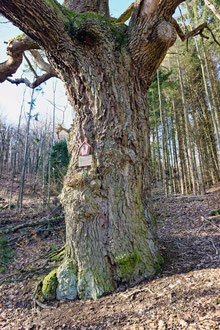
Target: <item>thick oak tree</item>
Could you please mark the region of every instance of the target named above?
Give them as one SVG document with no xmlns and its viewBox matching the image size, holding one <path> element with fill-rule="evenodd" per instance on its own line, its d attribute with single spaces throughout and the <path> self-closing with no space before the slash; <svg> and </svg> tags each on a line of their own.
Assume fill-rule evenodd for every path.
<svg viewBox="0 0 220 330">
<path fill-rule="evenodd" d="M 64 83 L 69 100 L 75 111 L 74 125 L 69 137 L 69 149 L 71 157 L 61 196 L 61 200 L 65 210 L 66 228 L 66 256 L 64 262 L 51 276 L 56 284 L 56 295 L 58 299 L 67 298 L 71 299 L 91 297 L 95 299 L 105 293 L 113 291 L 120 283 L 126 282 L 131 284 L 154 275 L 158 267 L 159 257 L 156 239 L 156 228 L 152 215 L 149 168 L 148 164 L 149 152 L 149 135 L 146 93 L 155 72 L 169 49 L 173 45 L 180 30 L 172 16 L 177 6 L 183 0 L 135 0 L 129 26 L 110 20 L 108 0 L 65 0 L 63 7 L 54 0 L 0 0 L 0 13 L 26 33 L 8 43 L 8 60 L 0 65 L 0 81 L 2 82 L 15 72 L 21 63 L 24 50 L 30 50 L 38 63 L 46 73 L 31 83 L 24 78 L 15 83 L 23 82 L 33 88 L 53 76 L 59 77 Z M 86 137 L 90 145 L 93 158 L 92 166 L 78 167 L 79 147 Z M 45 53 L 50 65 L 46 63 L 36 49 L 41 48 Z"/>
</svg>

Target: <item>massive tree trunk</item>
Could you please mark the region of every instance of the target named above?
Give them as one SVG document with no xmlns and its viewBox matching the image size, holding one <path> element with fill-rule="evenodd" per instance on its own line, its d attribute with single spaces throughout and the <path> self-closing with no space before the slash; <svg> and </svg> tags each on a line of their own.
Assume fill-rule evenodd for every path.
<svg viewBox="0 0 220 330">
<path fill-rule="evenodd" d="M 73 129 L 69 137 L 69 149 L 71 158 L 61 197 L 66 216 L 66 259 L 57 271 L 58 286 L 56 292 L 58 298 L 96 298 L 105 293 L 113 291 L 120 283 L 126 282 L 131 284 L 154 275 L 158 267 L 159 257 L 155 234 L 156 230 L 153 219 L 150 192 L 150 181 L 148 164 L 149 154 L 149 136 L 146 92 L 157 69 L 168 49 L 176 40 L 176 31 L 170 22 L 172 14 L 180 1 L 136 1 L 130 25 L 113 25 L 105 18 L 93 13 L 75 14 L 59 6 L 52 0 L 37 0 L 32 4 L 28 1 L 22 0 L 6 1 L 0 0 L 0 12 L 12 21 L 40 45 L 57 74 L 64 82 L 69 100 L 76 111 Z M 79 147 L 86 137 L 90 145 L 93 158 L 92 165 L 86 168 L 78 167 Z M 103 1 L 105 16 L 108 16 L 107 1 Z M 80 1 L 67 1 L 68 5 L 72 4 L 71 10 Z M 98 5 L 100 1 L 92 1 Z M 96 7 L 98 12 L 103 9 Z M 80 11 L 85 11 L 82 5 Z"/>
</svg>

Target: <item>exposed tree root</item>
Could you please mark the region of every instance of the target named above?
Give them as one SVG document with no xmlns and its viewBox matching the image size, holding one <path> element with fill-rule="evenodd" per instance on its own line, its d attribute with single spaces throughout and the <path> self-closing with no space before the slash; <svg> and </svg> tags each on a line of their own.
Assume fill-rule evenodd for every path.
<svg viewBox="0 0 220 330">
<path fill-rule="evenodd" d="M 42 287 L 42 281 L 38 282 L 34 290 L 32 297 L 33 301 L 34 308 L 35 310 L 37 306 L 38 306 L 43 309 L 50 309 L 50 308 L 52 309 L 53 307 L 50 307 L 44 304 L 37 299 L 37 294 L 40 294 L 40 291 Z"/>
</svg>

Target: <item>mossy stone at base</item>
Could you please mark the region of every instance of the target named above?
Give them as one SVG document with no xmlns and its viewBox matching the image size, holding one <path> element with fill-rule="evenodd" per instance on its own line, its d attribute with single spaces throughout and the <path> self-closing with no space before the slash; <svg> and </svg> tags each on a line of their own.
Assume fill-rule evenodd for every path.
<svg viewBox="0 0 220 330">
<path fill-rule="evenodd" d="M 44 299 L 48 300 L 52 300 L 56 298 L 57 280 L 57 269 L 54 269 L 44 278 L 43 283 L 42 290 L 42 294 L 44 298 Z"/>
<path fill-rule="evenodd" d="M 76 276 L 77 272 L 77 268 L 75 264 L 67 259 L 61 265 L 58 269 L 57 271 L 57 275 L 58 285 L 56 291 L 56 296 L 58 300 L 64 299 L 68 299 L 72 300 L 77 299 L 78 295 L 77 290 L 77 278 Z"/>
</svg>

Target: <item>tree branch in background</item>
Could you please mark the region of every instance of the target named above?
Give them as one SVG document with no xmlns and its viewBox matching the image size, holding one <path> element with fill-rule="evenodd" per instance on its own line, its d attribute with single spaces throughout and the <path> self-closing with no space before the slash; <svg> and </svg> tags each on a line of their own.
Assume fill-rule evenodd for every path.
<svg viewBox="0 0 220 330">
<path fill-rule="evenodd" d="M 182 41 L 188 40 L 190 37 L 194 37 L 198 35 L 199 35 L 204 38 L 209 39 L 209 37 L 205 36 L 203 33 L 203 32 L 205 28 L 210 31 L 211 34 L 215 42 L 220 46 L 220 44 L 216 39 L 212 31 L 209 27 L 207 23 L 204 23 L 198 26 L 198 27 L 186 34 L 184 34 L 179 25 L 173 17 L 171 21 L 176 30 L 178 35 Z"/>
</svg>

